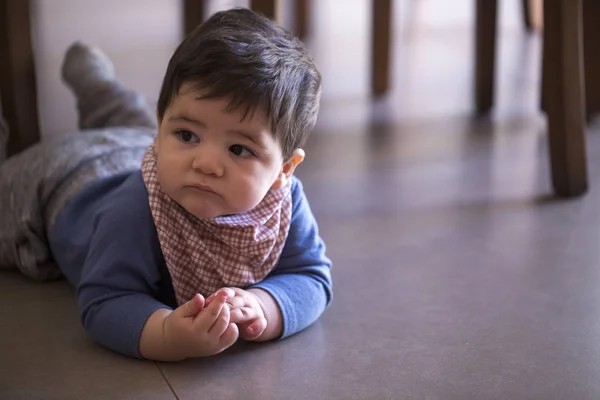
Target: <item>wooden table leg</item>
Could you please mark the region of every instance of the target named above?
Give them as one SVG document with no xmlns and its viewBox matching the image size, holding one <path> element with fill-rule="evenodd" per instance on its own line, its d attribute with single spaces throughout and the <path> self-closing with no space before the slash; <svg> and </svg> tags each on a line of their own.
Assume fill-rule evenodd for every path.
<svg viewBox="0 0 600 400">
<path fill-rule="evenodd" d="M 546 70 L 548 82 L 546 102 L 548 118 L 548 129 L 552 182 L 556 194 L 563 197 L 579 196 L 587 191 L 588 185 L 584 114 L 585 106 L 584 93 L 582 29 L 582 0 L 544 0 L 545 39 L 544 44 L 544 55 L 547 61 Z"/>
<path fill-rule="evenodd" d="M 277 0 L 251 0 L 250 4 L 253 11 L 259 12 L 263 14 L 267 17 L 276 21 L 277 17 Z"/>
<path fill-rule="evenodd" d="M 40 137 L 39 128 L 34 59 L 31 41 L 30 13 L 29 1 L 19 0 L 0 0 L 0 101 L 3 115 L 8 124 L 10 134 L 7 147 L 8 156 L 15 154 L 39 141 Z"/>
<path fill-rule="evenodd" d="M 492 108 L 494 99 L 495 77 L 496 43 L 497 11 L 497 0 L 476 0 L 475 35 L 475 91 L 474 95 L 475 99 L 476 112 L 480 115 L 488 113 Z"/>
<path fill-rule="evenodd" d="M 189 33 L 204 21 L 206 16 L 205 13 L 205 0 L 184 0 L 183 5 L 183 20 L 184 34 L 186 35 Z"/>
<path fill-rule="evenodd" d="M 372 18 L 371 71 L 371 80 L 372 92 L 374 96 L 380 96 L 386 93 L 390 86 L 390 59 L 392 7 L 391 0 L 372 0 Z"/>
</svg>

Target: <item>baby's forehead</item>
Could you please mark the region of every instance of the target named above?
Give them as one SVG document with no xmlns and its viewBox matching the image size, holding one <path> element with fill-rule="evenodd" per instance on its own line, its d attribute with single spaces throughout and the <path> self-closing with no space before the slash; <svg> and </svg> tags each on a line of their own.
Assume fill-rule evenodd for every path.
<svg viewBox="0 0 600 400">
<path fill-rule="evenodd" d="M 240 115 L 239 119 L 240 123 L 251 122 L 258 119 L 265 124 L 271 125 L 272 118 L 269 108 L 264 101 L 254 100 L 252 96 L 244 97 L 239 95 L 239 93 L 218 93 L 206 88 L 199 89 L 198 84 L 188 83 L 184 83 L 174 96 L 176 98 L 186 98 L 194 100 L 204 100 L 217 102 L 223 105 L 221 112 L 236 115 Z"/>
</svg>

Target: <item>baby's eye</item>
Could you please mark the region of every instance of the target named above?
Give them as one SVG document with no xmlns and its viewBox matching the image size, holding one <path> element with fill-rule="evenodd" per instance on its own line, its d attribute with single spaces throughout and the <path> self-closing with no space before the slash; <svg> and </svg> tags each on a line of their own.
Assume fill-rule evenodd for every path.
<svg viewBox="0 0 600 400">
<path fill-rule="evenodd" d="M 200 142 L 198 138 L 195 134 L 190 131 L 186 130 L 179 130 L 175 132 L 177 133 L 176 134 L 182 142 L 187 143 L 195 143 Z"/>
<path fill-rule="evenodd" d="M 236 144 L 237 145 L 234 145 L 230 146 L 229 151 L 230 151 L 237 156 L 244 157 L 251 157 L 256 156 L 254 152 L 248 148 L 244 146 Z"/>
</svg>

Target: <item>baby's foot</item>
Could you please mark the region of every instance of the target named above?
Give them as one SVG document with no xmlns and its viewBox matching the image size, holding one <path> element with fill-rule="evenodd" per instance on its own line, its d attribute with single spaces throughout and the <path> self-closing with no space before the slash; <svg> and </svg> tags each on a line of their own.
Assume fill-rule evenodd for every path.
<svg viewBox="0 0 600 400">
<path fill-rule="evenodd" d="M 63 79 L 76 96 L 79 115 L 79 128 L 84 129 L 94 129 L 115 126 L 139 126 L 155 128 L 156 124 L 153 111 L 141 94 L 127 88 L 116 78 L 113 63 L 99 48 L 91 47 L 79 42 L 74 42 L 67 51 L 62 66 L 62 73 Z"/>
<path fill-rule="evenodd" d="M 98 48 L 88 46 L 80 42 L 76 42 L 68 48 L 62 66 L 62 75 L 64 80 L 70 87 L 78 98 L 86 97 L 96 90 L 108 87 L 115 81 L 115 73 L 113 64 L 105 54 Z"/>
</svg>

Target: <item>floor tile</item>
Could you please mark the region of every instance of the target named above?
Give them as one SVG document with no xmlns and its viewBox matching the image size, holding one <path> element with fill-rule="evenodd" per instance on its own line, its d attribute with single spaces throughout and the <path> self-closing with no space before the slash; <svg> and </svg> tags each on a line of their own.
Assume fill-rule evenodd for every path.
<svg viewBox="0 0 600 400">
<path fill-rule="evenodd" d="M 149 400 L 154 399 L 174 399 L 173 395 L 155 363 L 129 359 L 105 350 L 92 342 L 79 323 L 74 290 L 64 281 L 52 283 L 34 283 L 16 273 L 1 271 L 0 276 L 0 389 L 0 399 L 12 400 L 121 399 Z"/>
</svg>

